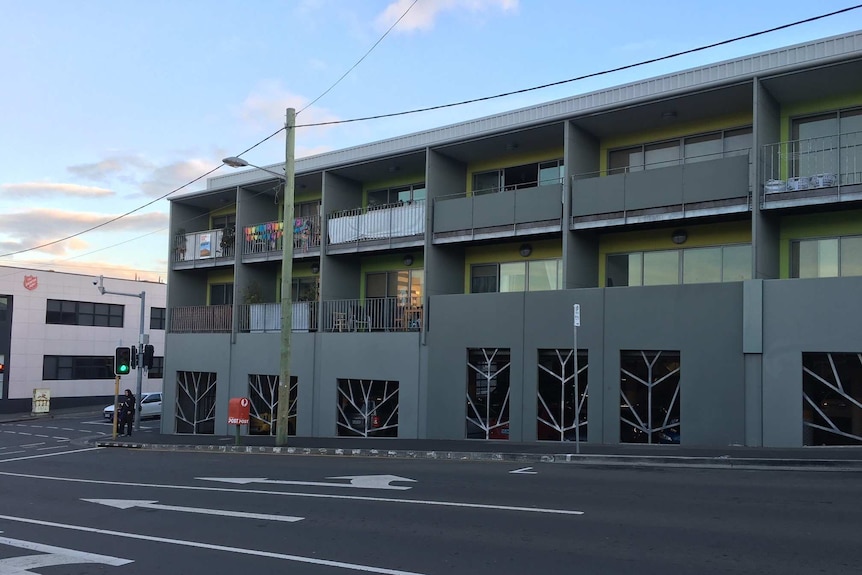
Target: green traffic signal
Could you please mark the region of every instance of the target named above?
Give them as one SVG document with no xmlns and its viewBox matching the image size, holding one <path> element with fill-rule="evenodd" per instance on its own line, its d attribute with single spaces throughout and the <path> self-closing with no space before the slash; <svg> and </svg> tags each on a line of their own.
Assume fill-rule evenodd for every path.
<svg viewBox="0 0 862 575">
<path fill-rule="evenodd" d="M 130 373 L 131 363 L 131 349 L 128 347 L 117 347 L 115 351 L 114 366 L 115 375 L 124 375 Z"/>
</svg>

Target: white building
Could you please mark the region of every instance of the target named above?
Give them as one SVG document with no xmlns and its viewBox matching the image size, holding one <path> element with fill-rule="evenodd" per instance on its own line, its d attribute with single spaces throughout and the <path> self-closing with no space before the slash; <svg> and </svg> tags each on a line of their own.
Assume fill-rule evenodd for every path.
<svg viewBox="0 0 862 575">
<path fill-rule="evenodd" d="M 3 366 L 0 376 L 0 412 L 30 411 L 34 389 L 50 390 L 52 408 L 99 403 L 114 393 L 114 360 L 115 347 L 137 345 L 140 337 L 141 299 L 133 295 L 144 294 L 145 308 L 143 330 L 155 350 L 153 368 L 143 373 L 142 391 L 161 391 L 164 351 L 166 285 L 158 283 L 110 278 L 104 278 L 104 287 L 108 291 L 132 295 L 101 294 L 97 287 L 98 279 L 94 276 L 0 266 L 0 362 Z M 136 389 L 138 373 L 134 370 L 121 380 L 121 388 Z"/>
</svg>

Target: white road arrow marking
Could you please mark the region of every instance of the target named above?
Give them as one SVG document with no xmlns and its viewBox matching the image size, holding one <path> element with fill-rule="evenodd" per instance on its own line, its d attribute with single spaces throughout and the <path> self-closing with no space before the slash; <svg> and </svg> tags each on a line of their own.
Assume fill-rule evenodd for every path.
<svg viewBox="0 0 862 575">
<path fill-rule="evenodd" d="M 136 500 L 102 499 L 81 499 L 84 501 L 104 505 L 121 509 L 128 509 L 136 507 L 151 509 L 182 512 L 250 519 L 258 519 L 275 521 L 294 522 L 302 520 L 302 517 L 263 514 L 221 510 L 162 505 L 156 503 L 156 501 Z"/>
<path fill-rule="evenodd" d="M 539 472 L 533 471 L 532 472 L 533 467 L 526 467 L 515 470 L 508 472 L 511 474 L 536 474 Z"/>
<path fill-rule="evenodd" d="M 410 486 L 391 485 L 392 482 L 416 482 L 416 480 L 392 475 L 367 475 L 365 476 L 347 476 L 331 477 L 327 479 L 349 479 L 350 483 L 314 482 L 308 481 L 274 480 L 263 478 L 233 478 L 201 477 L 195 478 L 200 480 L 221 482 L 244 485 L 253 483 L 330 487 L 369 489 L 402 490 L 410 490 Z"/>
</svg>

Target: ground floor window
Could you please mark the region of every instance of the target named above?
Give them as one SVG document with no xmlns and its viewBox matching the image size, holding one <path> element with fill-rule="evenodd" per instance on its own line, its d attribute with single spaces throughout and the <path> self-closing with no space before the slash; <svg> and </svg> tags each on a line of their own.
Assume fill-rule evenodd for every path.
<svg viewBox="0 0 862 575">
<path fill-rule="evenodd" d="M 279 375 L 249 374 L 248 379 L 248 396 L 250 400 L 249 435 L 275 435 L 277 431 L 277 417 L 279 393 L 279 383 L 280 379 Z M 298 399 L 298 377 L 290 376 L 290 408 L 288 414 L 288 435 L 296 435 L 296 423 Z"/>
<path fill-rule="evenodd" d="M 51 380 L 81 380 L 104 379 L 113 379 L 115 376 L 113 364 L 114 358 L 110 356 L 67 356 L 45 355 L 43 359 L 43 372 L 42 379 L 46 381 Z"/>
<path fill-rule="evenodd" d="M 217 373 L 203 372 L 179 371 L 177 375 L 176 412 L 176 434 L 214 434 L 217 378 Z"/>
<path fill-rule="evenodd" d="M 620 442 L 625 443 L 660 443 L 679 444 L 681 435 L 680 404 L 680 351 L 621 351 L 620 364 L 621 369 L 620 386 Z"/>
<path fill-rule="evenodd" d="M 399 381 L 351 379 L 338 379 L 337 432 L 338 436 L 387 437 L 398 437 Z"/>
<path fill-rule="evenodd" d="M 862 353 L 802 353 L 803 373 L 803 445 L 862 445 Z"/>
<path fill-rule="evenodd" d="M 507 440 L 509 435 L 510 367 L 510 349 L 479 348 L 468 350 L 466 402 L 466 437 L 470 439 L 494 439 Z"/>
<path fill-rule="evenodd" d="M 579 350 L 577 361 L 577 378 L 575 372 L 575 365 L 572 349 L 547 349 L 538 351 L 537 422 L 537 439 L 552 441 L 585 441 L 587 437 L 588 357 L 586 350 Z"/>
</svg>

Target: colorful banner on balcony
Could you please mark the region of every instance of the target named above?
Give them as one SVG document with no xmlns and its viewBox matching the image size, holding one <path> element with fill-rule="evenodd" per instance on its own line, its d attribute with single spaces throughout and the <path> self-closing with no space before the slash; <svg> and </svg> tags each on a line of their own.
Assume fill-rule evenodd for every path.
<svg viewBox="0 0 862 575">
<path fill-rule="evenodd" d="M 210 233 L 203 233 L 199 235 L 199 258 L 208 258 L 212 257 L 212 238 Z"/>
</svg>

